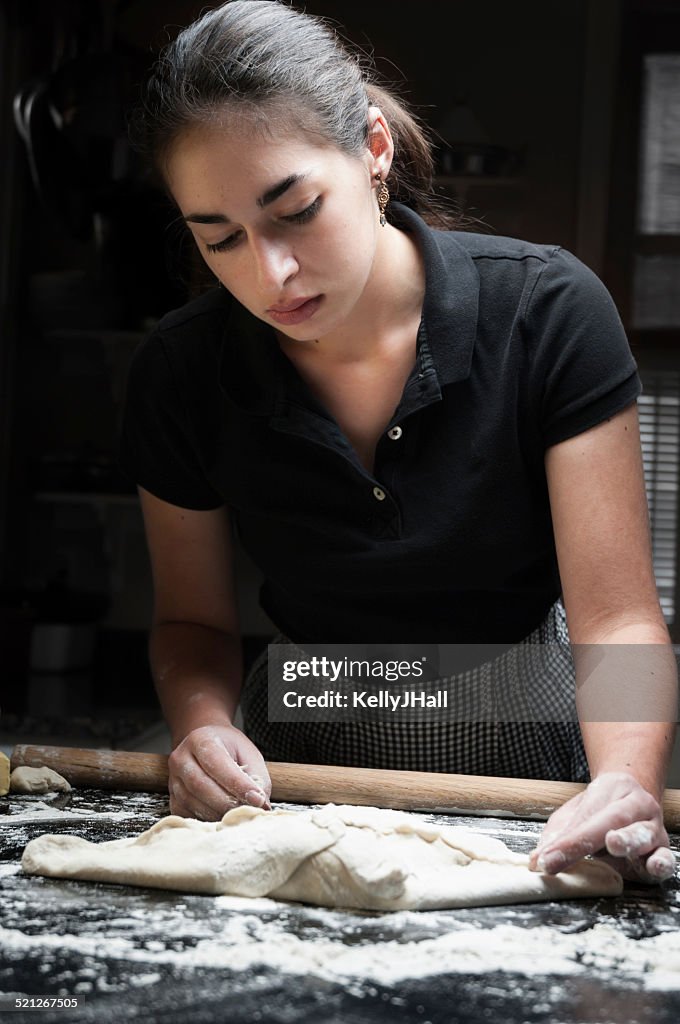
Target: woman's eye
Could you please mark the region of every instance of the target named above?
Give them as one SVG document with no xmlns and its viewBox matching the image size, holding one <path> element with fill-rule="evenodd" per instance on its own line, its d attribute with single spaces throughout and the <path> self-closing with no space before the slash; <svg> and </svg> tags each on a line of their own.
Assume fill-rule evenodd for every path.
<svg viewBox="0 0 680 1024">
<path fill-rule="evenodd" d="M 322 202 L 321 196 L 319 196 L 308 206 L 304 209 L 296 213 L 280 218 L 286 222 L 296 224 L 302 224 L 312 220 L 320 210 Z M 225 252 L 235 247 L 240 240 L 242 233 L 239 231 L 216 243 L 206 243 L 206 251 L 212 254 Z"/>
<path fill-rule="evenodd" d="M 237 232 L 216 243 L 206 243 L 206 250 L 210 253 L 220 253 L 233 248 L 238 241 L 240 233 Z"/>
<path fill-rule="evenodd" d="M 321 196 L 318 196 L 309 206 L 295 214 L 284 217 L 283 220 L 299 224 L 304 223 L 310 220 L 319 212 L 322 201 Z"/>
</svg>

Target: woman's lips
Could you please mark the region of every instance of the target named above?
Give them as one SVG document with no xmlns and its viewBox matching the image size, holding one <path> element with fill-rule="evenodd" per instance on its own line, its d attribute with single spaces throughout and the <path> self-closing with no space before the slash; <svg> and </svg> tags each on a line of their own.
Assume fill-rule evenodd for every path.
<svg viewBox="0 0 680 1024">
<path fill-rule="evenodd" d="M 322 294 L 301 302 L 292 308 L 284 309 L 271 308 L 267 311 L 269 316 L 278 323 L 286 325 L 293 325 L 301 323 L 307 320 L 314 315 L 322 301 L 323 297 Z"/>
</svg>

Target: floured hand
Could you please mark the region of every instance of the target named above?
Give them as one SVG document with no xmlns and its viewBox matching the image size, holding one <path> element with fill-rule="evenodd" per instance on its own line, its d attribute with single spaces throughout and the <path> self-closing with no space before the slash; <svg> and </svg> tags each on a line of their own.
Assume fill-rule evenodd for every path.
<svg viewBox="0 0 680 1024">
<path fill-rule="evenodd" d="M 240 730 L 233 726 L 204 726 L 191 731 L 171 753 L 168 760 L 170 807 L 172 814 L 209 821 L 219 821 L 228 810 L 241 804 L 270 809 L 271 781 L 263 758 L 259 750 Z"/>
<path fill-rule="evenodd" d="M 605 772 L 592 781 L 586 789 L 554 812 L 546 824 L 538 844 L 530 859 L 532 869 L 553 874 L 562 870 L 586 855 L 594 854 L 610 863 L 624 878 L 652 883 L 665 880 L 675 873 L 676 863 L 663 822 L 663 813 L 659 802 L 630 774 L 623 772 Z"/>
</svg>

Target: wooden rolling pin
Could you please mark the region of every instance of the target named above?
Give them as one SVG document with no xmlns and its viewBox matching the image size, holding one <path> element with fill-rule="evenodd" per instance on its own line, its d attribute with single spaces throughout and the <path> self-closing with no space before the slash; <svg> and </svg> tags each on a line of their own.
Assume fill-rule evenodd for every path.
<svg viewBox="0 0 680 1024">
<path fill-rule="evenodd" d="M 584 784 L 575 783 L 438 773 L 268 762 L 267 766 L 272 782 L 272 800 L 299 803 L 344 803 L 445 813 L 547 819 L 556 808 L 584 789 Z M 66 777 L 74 786 L 166 793 L 168 784 L 167 756 L 162 754 L 31 745 L 16 745 L 11 756 L 11 769 L 21 765 L 49 767 Z M 670 831 L 680 831 L 680 790 L 666 789 L 663 803 L 665 824 Z"/>
</svg>

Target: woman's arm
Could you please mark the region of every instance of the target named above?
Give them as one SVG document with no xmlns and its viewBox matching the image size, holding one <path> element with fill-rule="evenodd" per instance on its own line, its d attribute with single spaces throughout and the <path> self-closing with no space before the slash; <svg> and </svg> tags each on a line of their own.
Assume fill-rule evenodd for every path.
<svg viewBox="0 0 680 1024">
<path fill-rule="evenodd" d="M 583 855 L 605 849 L 614 857 L 625 858 L 624 871 L 659 878 L 669 877 L 674 868 L 660 805 L 675 734 L 677 681 L 675 657 L 658 599 L 652 559 L 637 410 L 634 404 L 605 422 L 546 451 L 546 468 L 564 602 L 577 670 L 577 704 L 592 781 L 583 794 L 565 804 L 551 818 L 532 857 L 532 865 L 555 872 Z"/>
<path fill-rule="evenodd" d="M 169 759 L 170 802 L 173 813 L 208 819 L 220 818 L 228 808 L 244 801 L 259 806 L 266 805 L 271 786 L 263 758 L 255 746 L 232 724 L 242 682 L 242 654 L 233 571 L 233 555 L 227 509 L 194 511 L 169 504 L 139 488 L 154 586 L 154 612 L 149 647 L 152 673 L 164 716 L 172 736 L 173 750 Z"/>
</svg>

